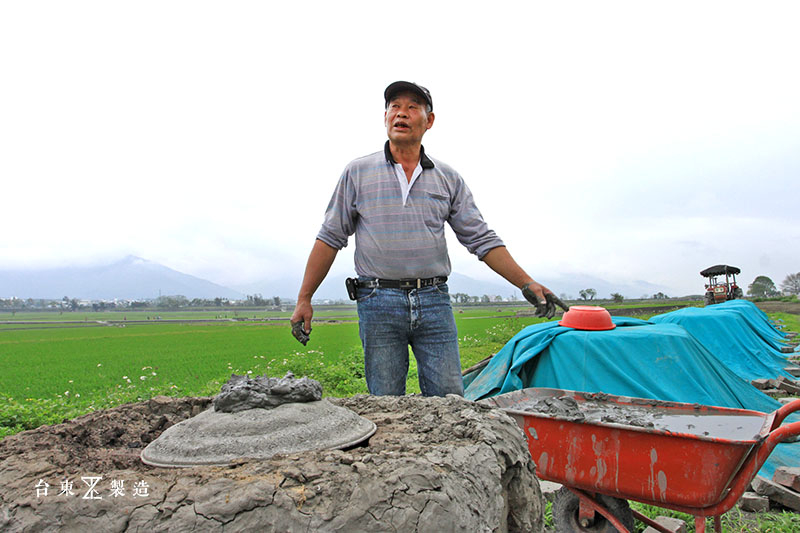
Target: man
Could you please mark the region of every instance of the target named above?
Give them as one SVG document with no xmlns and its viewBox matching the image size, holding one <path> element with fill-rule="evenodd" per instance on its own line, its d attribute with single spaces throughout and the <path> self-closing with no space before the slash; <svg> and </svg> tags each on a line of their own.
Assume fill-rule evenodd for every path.
<svg viewBox="0 0 800 533">
<path fill-rule="evenodd" d="M 485 223 L 460 175 L 447 165 L 428 156 L 420 142 L 435 120 L 431 95 L 425 87 L 399 80 L 386 88 L 384 121 L 388 137 L 384 150 L 355 160 L 348 165 L 341 177 L 326 212 L 324 222 L 309 257 L 295 310 L 291 319 L 294 334 L 304 345 L 310 332 L 313 313 L 311 298 L 327 274 L 338 251 L 346 245 L 350 235 L 355 234 L 355 266 L 359 279 L 348 287 L 351 297 L 357 300 L 360 335 L 364 351 L 366 380 L 370 393 L 376 395 L 404 395 L 408 369 L 408 345 L 412 348 L 417 361 L 420 389 L 425 396 L 441 396 L 451 393 L 464 395 L 456 327 L 445 282 L 451 270 L 444 234 L 445 221 L 451 226 L 462 245 L 515 286 L 536 306 L 538 315 L 552 317 L 557 303 L 567 309 L 547 288 L 534 281 L 513 259 L 500 239 Z"/>
</svg>

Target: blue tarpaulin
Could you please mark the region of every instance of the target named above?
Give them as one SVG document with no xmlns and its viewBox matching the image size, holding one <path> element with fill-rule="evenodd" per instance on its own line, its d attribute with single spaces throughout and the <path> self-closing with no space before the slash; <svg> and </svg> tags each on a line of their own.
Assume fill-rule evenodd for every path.
<svg viewBox="0 0 800 533">
<path fill-rule="evenodd" d="M 765 342 L 780 352 L 786 338 L 786 333 L 781 331 L 772 324 L 767 315 L 752 302 L 745 300 L 732 300 L 717 304 L 708 306 L 704 308 L 710 311 L 720 313 L 732 313 L 741 317 L 755 332 Z"/>
<path fill-rule="evenodd" d="M 681 326 L 673 324 L 656 324 L 626 317 L 611 317 L 617 328 L 605 331 L 582 331 L 560 326 L 555 322 L 532 325 L 519 332 L 495 355 L 480 373 L 465 377 L 465 397 L 475 400 L 529 387 L 545 387 L 637 397 L 772 412 L 782 405 L 755 388 L 732 371 Z M 769 477 L 777 466 L 800 466 L 800 445 L 782 444 L 774 452 L 760 473 Z"/>
<path fill-rule="evenodd" d="M 796 366 L 787 361 L 784 355 L 762 339 L 739 312 L 723 312 L 711 310 L 710 307 L 700 308 L 691 307 L 652 317 L 650 321 L 661 324 L 668 323 L 681 325 L 685 329 L 719 359 L 740 377 L 747 381 L 762 378 L 775 378 L 779 376 L 794 379 L 792 375 L 784 370 L 787 366 Z"/>
</svg>

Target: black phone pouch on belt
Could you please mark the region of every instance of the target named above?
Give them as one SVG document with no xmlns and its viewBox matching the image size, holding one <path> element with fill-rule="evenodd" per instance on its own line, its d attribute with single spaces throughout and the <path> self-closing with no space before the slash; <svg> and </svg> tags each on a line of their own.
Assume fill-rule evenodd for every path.
<svg viewBox="0 0 800 533">
<path fill-rule="evenodd" d="M 357 292 L 358 282 L 357 278 L 346 278 L 345 283 L 349 299 L 355 301 L 357 298 Z"/>
</svg>

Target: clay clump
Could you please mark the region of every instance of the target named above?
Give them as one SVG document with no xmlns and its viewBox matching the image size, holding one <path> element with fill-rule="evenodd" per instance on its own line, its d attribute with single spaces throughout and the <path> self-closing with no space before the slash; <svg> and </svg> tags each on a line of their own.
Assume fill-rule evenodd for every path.
<svg viewBox="0 0 800 533">
<path fill-rule="evenodd" d="M 255 408 L 271 409 L 286 403 L 301 403 L 322 400 L 322 387 L 320 383 L 307 377 L 297 379 L 292 372 L 288 372 L 283 378 L 274 378 L 264 375 L 253 378 L 233 374 L 228 382 L 224 384 L 220 393 L 213 399 L 213 405 L 216 412 L 222 412 L 233 413 Z"/>
</svg>

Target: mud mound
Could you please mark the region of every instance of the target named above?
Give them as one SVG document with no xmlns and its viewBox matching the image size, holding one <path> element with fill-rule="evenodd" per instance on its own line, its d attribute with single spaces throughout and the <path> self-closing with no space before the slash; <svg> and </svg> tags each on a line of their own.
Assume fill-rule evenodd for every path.
<svg viewBox="0 0 800 533">
<path fill-rule="evenodd" d="M 181 421 L 196 415 L 210 407 L 212 398 L 179 398 L 157 397 L 148 401 L 125 405 L 112 409 L 97 411 L 58 425 L 46 426 L 7 437 L 0 442 L 0 469 L 10 457 L 25 457 L 45 461 L 54 468 L 66 471 L 78 467 L 83 472 L 101 472 L 116 469 L 128 469 L 145 472 L 148 468 L 140 462 L 139 456 L 143 448 L 158 437 L 167 428 Z"/>
<path fill-rule="evenodd" d="M 228 466 L 168 469 L 146 466 L 139 459 L 140 449 L 168 427 L 209 407 L 211 398 L 159 398 L 87 415 L 65 423 L 21 433 L 0 441 L 0 531 L 244 531 L 542 531 L 542 498 L 524 438 L 514 421 L 502 412 L 455 397 L 439 398 L 362 396 L 329 400 L 373 421 L 378 428 L 367 444 L 347 451 L 321 451 L 277 456 L 265 461 L 239 461 Z"/>
</svg>

